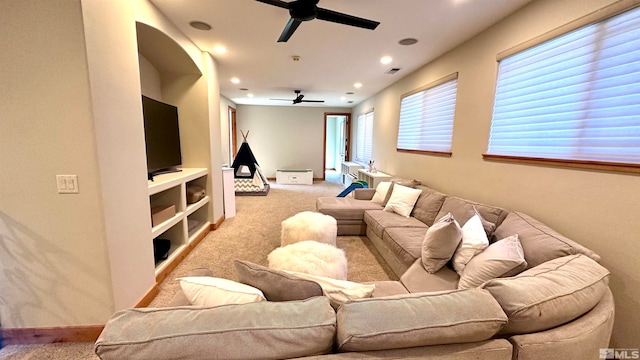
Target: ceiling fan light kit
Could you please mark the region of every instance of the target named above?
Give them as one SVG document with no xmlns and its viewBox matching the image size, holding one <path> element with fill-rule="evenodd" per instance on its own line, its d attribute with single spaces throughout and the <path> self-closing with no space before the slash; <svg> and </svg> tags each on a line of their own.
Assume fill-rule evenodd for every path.
<svg viewBox="0 0 640 360">
<path fill-rule="evenodd" d="M 317 5 L 319 0 L 297 0 L 289 2 L 285 2 L 280 0 L 256 0 L 256 1 L 286 9 L 288 9 L 291 17 L 278 39 L 278 42 L 287 42 L 302 22 L 316 19 L 333 22 L 356 27 L 373 30 L 380 24 L 379 22 L 363 18 L 318 7 Z"/>
</svg>

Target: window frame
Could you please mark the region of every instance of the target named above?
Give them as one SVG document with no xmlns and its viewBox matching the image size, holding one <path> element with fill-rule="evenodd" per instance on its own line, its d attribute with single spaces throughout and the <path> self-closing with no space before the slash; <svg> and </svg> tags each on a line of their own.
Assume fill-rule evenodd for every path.
<svg viewBox="0 0 640 360">
<path fill-rule="evenodd" d="M 452 157 L 453 135 L 453 128 L 455 120 L 455 114 L 457 101 L 458 79 L 458 71 L 421 87 L 404 94 L 400 98 L 400 105 L 398 125 L 398 132 L 396 146 L 396 151 L 400 152 L 420 154 L 448 157 Z M 434 149 L 415 149 L 400 147 L 400 137 L 402 129 L 403 100 L 408 97 L 421 93 L 426 93 L 427 91 L 450 82 L 455 80 L 455 91 L 453 100 L 453 108 L 451 120 L 451 136 L 449 140 L 449 150 L 445 151 Z M 425 120 L 421 117 L 421 121 Z"/>
<path fill-rule="evenodd" d="M 582 169 L 604 171 L 620 173 L 627 173 L 640 174 L 640 164 L 632 163 L 608 161 L 596 160 L 584 160 L 566 159 L 513 155 L 492 154 L 488 152 L 488 144 L 486 153 L 482 154 L 483 160 L 512 163 Z M 542 35 L 502 52 L 497 55 L 498 62 L 508 57 L 529 49 L 545 42 L 562 36 L 580 28 L 602 22 L 626 12 L 640 7 L 637 3 L 630 5 L 630 2 L 624 1 L 620 1 L 605 7 Z"/>
</svg>

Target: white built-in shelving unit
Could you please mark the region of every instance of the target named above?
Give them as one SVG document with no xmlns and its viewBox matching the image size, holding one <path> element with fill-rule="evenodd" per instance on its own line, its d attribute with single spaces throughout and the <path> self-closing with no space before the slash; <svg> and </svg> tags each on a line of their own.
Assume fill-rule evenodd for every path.
<svg viewBox="0 0 640 360">
<path fill-rule="evenodd" d="M 207 195 L 193 204 L 187 204 L 187 186 L 194 184 L 206 189 L 208 174 L 208 168 L 184 168 L 179 172 L 156 175 L 153 181 L 149 181 L 149 198 L 151 207 L 169 207 L 173 205 L 175 209 L 175 215 L 152 227 L 150 234 L 150 242 L 157 238 L 170 240 L 171 246 L 168 258 L 156 264 L 156 276 L 167 272 L 170 265 L 180 261 L 182 257 L 186 256 L 188 246 L 193 246 L 210 227 L 208 204 L 211 198 Z"/>
</svg>

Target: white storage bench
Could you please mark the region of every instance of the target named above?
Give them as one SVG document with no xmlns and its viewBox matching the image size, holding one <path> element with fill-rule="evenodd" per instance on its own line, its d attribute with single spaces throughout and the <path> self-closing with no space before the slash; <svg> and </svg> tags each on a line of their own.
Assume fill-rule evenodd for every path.
<svg viewBox="0 0 640 360">
<path fill-rule="evenodd" d="M 276 171 L 276 184 L 300 184 L 313 185 L 313 171 L 310 169 L 296 169 L 286 170 L 282 169 Z"/>
</svg>

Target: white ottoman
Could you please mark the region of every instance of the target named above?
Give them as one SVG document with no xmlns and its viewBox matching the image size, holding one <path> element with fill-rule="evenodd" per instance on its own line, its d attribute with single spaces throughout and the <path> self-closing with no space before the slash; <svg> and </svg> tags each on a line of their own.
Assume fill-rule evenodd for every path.
<svg viewBox="0 0 640 360">
<path fill-rule="evenodd" d="M 323 276 L 340 280 L 347 280 L 347 260 L 343 250 L 327 244 L 320 243 L 315 241 L 308 240 L 299 242 L 275 249 L 268 256 L 268 267 L 274 270 L 285 270 L 299 272 L 314 275 Z"/>
<path fill-rule="evenodd" d="M 335 246 L 336 245 L 337 225 L 336 219 L 331 216 L 322 214 L 317 212 L 308 211 L 304 211 L 293 216 L 283 221 L 281 227 L 281 246 L 284 246 L 306 240 L 313 240 L 318 242 Z"/>
</svg>

